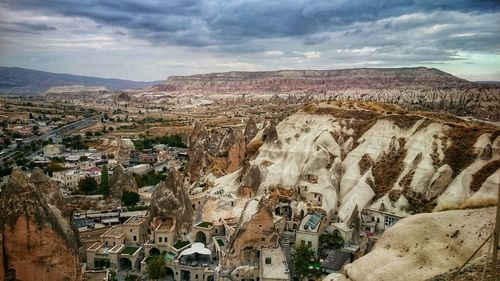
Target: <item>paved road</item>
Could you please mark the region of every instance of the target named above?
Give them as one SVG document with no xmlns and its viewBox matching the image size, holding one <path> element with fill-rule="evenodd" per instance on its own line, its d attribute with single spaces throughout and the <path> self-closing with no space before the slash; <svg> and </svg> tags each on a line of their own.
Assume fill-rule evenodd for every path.
<svg viewBox="0 0 500 281">
<path fill-rule="evenodd" d="M 73 122 L 64 126 L 60 128 L 55 129 L 40 136 L 34 136 L 25 140 L 15 148 L 9 148 L 2 150 L 0 157 L 0 163 L 13 157 L 16 152 L 22 147 L 29 145 L 36 141 L 43 140 L 47 140 L 54 137 L 58 135 L 68 135 L 72 133 L 91 126 L 95 124 L 97 120 L 101 118 L 102 114 L 99 114 Z"/>
</svg>

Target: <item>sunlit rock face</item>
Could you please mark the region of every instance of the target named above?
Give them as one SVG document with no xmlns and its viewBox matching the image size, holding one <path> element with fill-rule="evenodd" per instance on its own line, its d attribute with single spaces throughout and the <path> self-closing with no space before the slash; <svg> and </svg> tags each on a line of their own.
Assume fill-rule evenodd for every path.
<svg viewBox="0 0 500 281">
<path fill-rule="evenodd" d="M 80 280 L 80 267 L 78 252 L 78 237 L 69 224 L 62 216 L 59 210 L 53 205 L 49 204 L 44 191 L 39 189 L 33 182 L 41 183 L 36 179 L 42 179 L 36 175 L 30 180 L 27 175 L 18 170 L 14 170 L 10 176 L 6 188 L 2 191 L 0 200 L 1 210 L 1 244 L 3 251 L 0 260 L 0 276 L 8 280 L 47 280 Z"/>
</svg>

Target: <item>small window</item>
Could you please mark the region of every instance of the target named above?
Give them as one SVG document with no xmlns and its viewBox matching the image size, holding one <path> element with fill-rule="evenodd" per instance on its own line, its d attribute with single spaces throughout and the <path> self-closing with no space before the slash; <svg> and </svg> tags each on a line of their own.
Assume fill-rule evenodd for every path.
<svg viewBox="0 0 500 281">
<path fill-rule="evenodd" d="M 270 265 L 272 262 L 272 258 L 270 257 L 266 257 L 265 260 L 265 264 Z"/>
<path fill-rule="evenodd" d="M 218 229 L 215 229 L 215 233 L 218 234 Z"/>
<path fill-rule="evenodd" d="M 132 232 L 132 229 L 130 229 L 130 232 Z"/>
<path fill-rule="evenodd" d="M 137 236 L 133 236 L 133 241 L 137 241 Z"/>
<path fill-rule="evenodd" d="M 160 243 L 162 242 L 162 237 L 160 237 L 158 238 Z"/>
<path fill-rule="evenodd" d="M 261 240 L 263 243 L 265 241 L 265 237 L 262 237 Z"/>
<path fill-rule="evenodd" d="M 311 246 L 312 246 L 312 242 L 310 241 L 308 241 L 308 245 Z"/>
<path fill-rule="evenodd" d="M 195 279 L 198 279 L 198 274 L 195 274 Z"/>
</svg>

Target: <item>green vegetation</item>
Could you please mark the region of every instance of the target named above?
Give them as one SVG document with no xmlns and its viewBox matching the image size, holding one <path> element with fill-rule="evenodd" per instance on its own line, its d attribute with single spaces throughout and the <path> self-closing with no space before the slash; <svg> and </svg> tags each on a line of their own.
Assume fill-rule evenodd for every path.
<svg viewBox="0 0 500 281">
<path fill-rule="evenodd" d="M 151 149 L 153 145 L 152 140 L 150 139 L 144 138 L 146 139 L 137 139 L 133 140 L 134 146 L 137 150 Z"/>
<path fill-rule="evenodd" d="M 174 248 L 178 250 L 179 250 L 190 244 L 190 242 L 188 241 L 180 241 L 173 245 Z"/>
<path fill-rule="evenodd" d="M 184 148 L 188 147 L 182 142 L 182 140 L 181 136 L 176 134 L 177 135 L 169 135 L 159 138 L 159 143 L 169 145 L 167 146 L 173 147 L 177 147 Z"/>
<path fill-rule="evenodd" d="M 141 278 L 137 275 L 131 274 L 127 274 L 124 279 L 124 281 L 139 281 L 140 279 Z"/>
<path fill-rule="evenodd" d="M 4 166 L 0 167 L 0 175 L 1 177 L 6 176 L 11 174 L 12 170 L 12 168 L 11 167 L 7 167 Z"/>
<path fill-rule="evenodd" d="M 199 223 L 197 226 L 205 228 L 209 228 L 213 226 L 213 223 L 207 222 L 204 221 L 204 222 Z"/>
<path fill-rule="evenodd" d="M 328 233 L 322 234 L 319 239 L 320 245 L 321 245 L 326 248 L 331 249 L 337 249 L 341 248 L 344 244 L 344 240 L 343 239 L 338 233 L 339 232 L 332 233 L 334 234 Z"/>
<path fill-rule="evenodd" d="M 294 265 L 296 272 L 300 275 L 299 279 L 301 280 L 305 277 L 309 278 L 316 279 L 321 275 L 321 270 L 315 267 L 314 251 L 312 250 L 310 245 L 303 244 L 299 244 L 299 245 L 295 247 L 295 251 L 293 253 L 293 259 Z"/>
<path fill-rule="evenodd" d="M 137 150 L 151 149 L 155 144 L 163 144 L 167 145 L 171 147 L 175 147 L 186 148 L 186 144 L 184 144 L 180 135 L 176 134 L 174 135 L 167 135 L 160 137 L 149 138 L 145 137 L 138 139 L 133 140 L 134 145 Z"/>
<path fill-rule="evenodd" d="M 171 252 L 168 252 L 164 254 L 165 260 L 168 261 L 174 261 L 176 258 L 176 254 Z"/>
<path fill-rule="evenodd" d="M 78 190 L 84 194 L 91 195 L 96 193 L 98 185 L 95 179 L 87 176 L 79 181 L 78 186 Z"/>
<path fill-rule="evenodd" d="M 102 167 L 101 174 L 101 180 L 99 186 L 98 193 L 103 195 L 107 197 L 108 196 L 110 195 L 109 179 L 109 175 L 107 166 L 106 165 Z"/>
<path fill-rule="evenodd" d="M 140 248 L 134 247 L 128 246 L 130 247 L 126 247 L 122 252 L 122 254 L 131 255 L 132 255 Z"/>
<path fill-rule="evenodd" d="M 82 142 L 81 137 L 80 135 L 75 135 L 75 136 L 63 138 L 62 142 L 66 147 L 78 150 L 81 150 L 88 149 L 88 146 Z"/>
<path fill-rule="evenodd" d="M 150 259 L 148 263 L 147 264 L 147 274 L 149 279 L 153 280 L 157 280 L 162 279 L 167 276 L 166 275 L 165 264 L 165 259 L 161 256 L 155 256 L 154 258 Z"/>
<path fill-rule="evenodd" d="M 140 198 L 138 193 L 134 192 L 124 192 L 121 199 L 122 199 L 122 202 L 127 206 L 133 206 L 137 204 L 139 202 Z"/>
<path fill-rule="evenodd" d="M 217 241 L 218 245 L 222 247 L 223 245 L 224 247 L 224 243 L 223 240 L 219 239 L 217 239 Z"/>
<path fill-rule="evenodd" d="M 160 182 L 165 180 L 167 176 L 164 174 L 156 173 L 153 171 L 147 173 L 142 175 L 136 174 L 133 175 L 139 187 L 154 185 L 158 184 Z"/>
</svg>

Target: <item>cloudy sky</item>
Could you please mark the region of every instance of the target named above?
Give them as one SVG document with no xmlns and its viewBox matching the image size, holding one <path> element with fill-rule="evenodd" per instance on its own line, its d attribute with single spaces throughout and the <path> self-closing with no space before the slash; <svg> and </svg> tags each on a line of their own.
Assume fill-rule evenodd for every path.
<svg viewBox="0 0 500 281">
<path fill-rule="evenodd" d="M 346 0 L 165 0 L 0 0 L 0 65 L 24 67 L 48 71 L 139 80 L 161 80 L 170 75 L 179 75 L 237 70 L 313 69 L 330 69 L 364 67 L 424 66 L 435 67 L 470 80 L 500 80 L 500 2 L 496 0 L 489 1 L 471 0 L 430 1 L 368 0 L 358 1 Z"/>
</svg>

